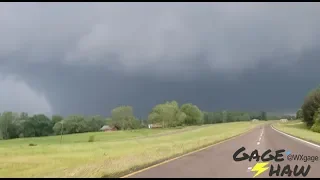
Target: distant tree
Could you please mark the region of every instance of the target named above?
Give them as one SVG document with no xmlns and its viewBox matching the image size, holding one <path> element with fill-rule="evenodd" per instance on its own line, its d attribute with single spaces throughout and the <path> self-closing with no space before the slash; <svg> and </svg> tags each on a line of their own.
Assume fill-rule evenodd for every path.
<svg viewBox="0 0 320 180">
<path fill-rule="evenodd" d="M 289 115 L 284 115 L 280 117 L 282 118 L 281 119 L 294 120 L 295 118 L 295 116 Z"/>
<path fill-rule="evenodd" d="M 267 120 L 280 120 L 281 118 L 281 116 L 277 115 L 273 115 L 267 114 Z"/>
<path fill-rule="evenodd" d="M 31 117 L 27 118 L 29 119 L 25 121 L 23 127 L 24 125 L 23 136 L 26 137 L 34 137 L 47 136 L 52 134 L 53 133 L 53 129 L 54 124 L 46 115 L 42 114 L 36 114 Z"/>
<path fill-rule="evenodd" d="M 179 109 L 179 107 L 175 107 L 175 103 L 171 103 L 167 102 L 163 104 L 159 104 L 154 107 L 148 117 L 149 122 L 153 124 L 162 124 L 163 127 L 167 127 L 171 124 L 174 124 L 171 122 L 172 123 L 168 123 L 171 121 L 175 121 L 176 119 L 175 114 L 176 108 Z"/>
<path fill-rule="evenodd" d="M 185 115 L 182 111 L 181 113 L 178 103 L 175 101 L 170 101 L 172 102 L 167 102 L 161 106 L 163 111 L 161 114 L 163 122 L 164 122 L 165 127 L 172 127 L 179 126 L 185 123 L 186 116 Z"/>
<path fill-rule="evenodd" d="M 186 113 L 182 112 L 183 111 L 178 111 L 176 115 L 176 120 L 174 126 L 180 126 L 185 124 L 185 119 L 186 121 L 187 117 Z"/>
<path fill-rule="evenodd" d="M 204 111 L 202 112 L 203 116 L 203 124 L 210 124 L 209 117 L 209 113 Z"/>
<path fill-rule="evenodd" d="M 20 118 L 18 113 L 8 112 L 4 112 L 0 117 L 0 135 L 2 139 L 5 139 L 18 138 L 23 128 L 22 125 L 22 121 L 20 121 Z"/>
<path fill-rule="evenodd" d="M 202 112 L 197 106 L 190 103 L 186 103 L 188 104 L 183 104 L 181 107 L 181 111 L 185 113 L 186 115 L 185 123 L 189 125 L 203 124 L 203 116 Z"/>
<path fill-rule="evenodd" d="M 23 124 L 24 130 L 23 128 L 22 136 L 25 137 L 35 137 L 36 135 L 36 126 L 37 128 L 36 122 L 32 121 L 29 117 L 27 121 L 26 119 Z"/>
<path fill-rule="evenodd" d="M 312 90 L 305 98 L 304 102 L 301 108 L 302 110 L 303 117 L 303 121 L 307 124 L 307 126 L 311 127 L 314 123 L 314 115 L 320 107 L 320 88 L 315 88 L 317 89 Z"/>
<path fill-rule="evenodd" d="M 148 120 L 146 119 L 141 119 L 140 122 L 141 126 L 139 127 L 143 128 L 147 128 L 149 123 L 148 124 Z"/>
<path fill-rule="evenodd" d="M 267 115 L 265 111 L 262 111 L 260 116 L 261 118 L 261 120 L 267 120 Z"/>
<path fill-rule="evenodd" d="M 98 115 L 90 117 L 88 117 L 86 119 L 87 127 L 87 131 L 92 132 L 99 131 L 102 126 L 105 125 L 105 121 L 104 118 Z"/>
<path fill-rule="evenodd" d="M 175 101 L 170 101 L 172 102 L 167 102 L 163 104 L 159 104 L 154 107 L 150 113 L 148 117 L 148 121 L 151 123 L 159 123 L 163 125 L 163 127 L 173 127 L 182 125 L 185 123 L 186 115 L 186 114 L 179 109 L 179 106 L 177 102 Z"/>
<path fill-rule="evenodd" d="M 18 119 L 23 120 L 27 120 L 29 118 L 28 113 L 25 112 L 21 112 L 20 114 L 20 118 Z"/>
<path fill-rule="evenodd" d="M 223 123 L 227 122 L 228 116 L 228 112 L 227 111 L 223 111 L 222 114 L 222 122 L 225 122 Z"/>
<path fill-rule="evenodd" d="M 10 138 L 10 134 L 9 129 L 12 124 L 13 119 L 13 115 L 12 112 L 3 112 L 1 116 L 0 117 L 0 130 L 2 139 L 8 139 Z"/>
<path fill-rule="evenodd" d="M 55 124 L 63 120 L 63 117 L 59 115 L 53 115 L 52 118 L 53 123 Z"/>
<path fill-rule="evenodd" d="M 296 119 L 302 119 L 303 117 L 303 113 L 302 109 L 299 109 L 296 113 Z"/>
<path fill-rule="evenodd" d="M 164 120 L 161 115 L 162 115 L 163 112 L 162 111 L 158 111 L 157 113 L 156 108 L 158 108 L 157 106 L 153 109 L 153 113 L 152 111 L 148 116 L 148 122 L 153 123 L 160 123 L 164 124 Z"/>
<path fill-rule="evenodd" d="M 261 120 L 261 112 L 252 112 L 251 111 L 250 116 L 251 121 L 253 119 L 257 119 Z"/>
<path fill-rule="evenodd" d="M 204 124 L 209 124 L 222 123 L 223 119 L 223 113 L 221 112 L 205 112 L 206 115 L 203 116 L 207 116 L 203 119 L 207 122 Z"/>
<path fill-rule="evenodd" d="M 223 112 L 216 112 L 212 114 L 213 119 L 213 123 L 223 123 Z"/>
<path fill-rule="evenodd" d="M 250 121 L 250 115 L 247 113 L 243 113 L 239 118 L 240 121 Z"/>
<path fill-rule="evenodd" d="M 62 121 L 64 129 L 63 132 L 63 134 L 67 134 L 80 133 L 89 132 L 89 128 L 84 116 L 80 115 L 70 115 Z"/>
<path fill-rule="evenodd" d="M 8 132 L 9 130 L 10 139 L 16 138 L 23 137 L 23 128 L 24 130 L 23 124 L 25 120 L 20 120 L 19 117 L 15 117 L 12 119 L 12 123 L 9 126 Z"/>
<path fill-rule="evenodd" d="M 112 125 L 112 118 L 109 117 L 105 119 L 105 124 L 108 125 Z"/>
<path fill-rule="evenodd" d="M 143 120 L 142 120 L 135 118 L 132 122 L 131 129 L 138 129 L 147 127 L 146 124 L 143 123 Z"/>
<path fill-rule="evenodd" d="M 112 115 L 112 124 L 118 128 L 118 129 L 122 129 L 124 130 L 129 129 L 133 129 L 135 118 L 133 112 L 133 108 L 130 106 L 119 106 L 121 107 L 114 108 L 111 113 Z"/>
<path fill-rule="evenodd" d="M 246 112 L 230 111 L 228 111 L 224 110 L 226 111 L 214 112 L 203 112 L 203 119 L 205 124 L 212 124 L 226 122 L 243 121 L 250 121 L 251 119 L 250 114 Z"/>
<path fill-rule="evenodd" d="M 233 112 L 226 111 L 226 122 L 232 122 L 237 120 L 237 114 L 231 113 Z"/>
<path fill-rule="evenodd" d="M 63 121 L 60 121 L 54 124 L 56 125 L 53 126 L 53 130 L 55 135 L 58 135 L 62 133 L 64 134 L 66 131 L 65 127 L 63 130 L 62 128 L 64 127 L 62 125 Z"/>
</svg>

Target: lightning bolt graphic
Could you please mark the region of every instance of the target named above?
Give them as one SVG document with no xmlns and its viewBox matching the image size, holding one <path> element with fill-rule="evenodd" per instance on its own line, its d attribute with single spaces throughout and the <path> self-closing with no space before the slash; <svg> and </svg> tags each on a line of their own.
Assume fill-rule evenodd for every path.
<svg viewBox="0 0 320 180">
<path fill-rule="evenodd" d="M 258 163 L 253 167 L 251 171 L 253 172 L 256 171 L 256 174 L 252 177 L 255 177 L 259 175 L 268 169 L 270 167 L 263 167 L 269 164 L 269 162 L 264 162 L 262 163 Z"/>
</svg>

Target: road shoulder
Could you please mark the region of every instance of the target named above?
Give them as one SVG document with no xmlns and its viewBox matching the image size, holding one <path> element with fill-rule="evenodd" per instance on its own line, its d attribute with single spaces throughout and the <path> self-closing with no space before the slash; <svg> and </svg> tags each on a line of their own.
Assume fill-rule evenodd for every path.
<svg viewBox="0 0 320 180">
<path fill-rule="evenodd" d="M 285 132 L 278 129 L 272 124 L 270 125 L 273 130 L 281 134 L 286 136 L 287 137 L 299 142 L 305 144 L 314 148 L 316 148 L 320 149 L 320 143 L 318 143 L 302 138 L 295 135 L 294 134 Z"/>
</svg>

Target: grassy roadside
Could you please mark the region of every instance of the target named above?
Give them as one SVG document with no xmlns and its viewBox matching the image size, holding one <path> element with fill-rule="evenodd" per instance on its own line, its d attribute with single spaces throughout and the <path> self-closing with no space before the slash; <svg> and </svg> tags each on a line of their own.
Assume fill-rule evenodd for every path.
<svg viewBox="0 0 320 180">
<path fill-rule="evenodd" d="M 132 139 L 132 136 L 136 137 L 136 134 L 144 134 L 143 130 L 139 130 L 135 132 L 118 132 L 108 134 L 104 133 L 99 134 L 96 142 L 87 142 L 89 132 L 84 138 L 84 135 L 70 135 L 70 137 L 64 137 L 63 143 L 59 144 L 57 140 L 52 137 L 30 138 L 4 141 L 0 141 L 0 171 L 1 177 L 103 177 L 118 177 L 133 171 L 172 157 L 183 154 L 220 141 L 245 132 L 250 129 L 262 123 L 240 122 L 219 124 L 192 129 L 178 133 L 170 133 L 167 135 Z M 27 146 L 30 142 L 38 144 L 36 146 Z M 155 132 L 146 132 L 150 135 Z M 126 136 L 122 133 L 128 133 Z"/>
<path fill-rule="evenodd" d="M 296 122 L 284 123 L 280 123 L 280 122 L 273 124 L 273 127 L 283 132 L 298 138 L 311 142 L 318 144 L 320 144 L 320 133 L 313 132 L 309 129 L 308 129 L 306 125 L 300 121 L 294 121 Z"/>
</svg>

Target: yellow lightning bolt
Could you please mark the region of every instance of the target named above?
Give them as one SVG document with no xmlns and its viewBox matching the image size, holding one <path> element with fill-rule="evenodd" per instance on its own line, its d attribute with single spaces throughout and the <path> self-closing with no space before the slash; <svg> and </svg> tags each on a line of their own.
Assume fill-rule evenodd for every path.
<svg viewBox="0 0 320 180">
<path fill-rule="evenodd" d="M 262 163 L 258 163 L 253 167 L 251 171 L 253 172 L 256 171 L 256 174 L 252 177 L 255 177 L 259 175 L 268 169 L 270 167 L 263 167 L 269 164 L 269 162 L 264 162 Z"/>
</svg>

